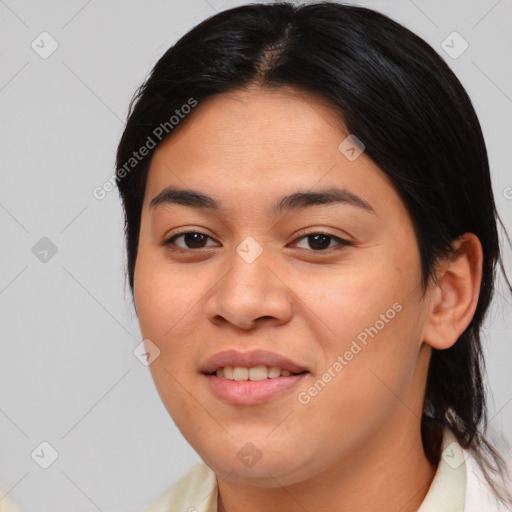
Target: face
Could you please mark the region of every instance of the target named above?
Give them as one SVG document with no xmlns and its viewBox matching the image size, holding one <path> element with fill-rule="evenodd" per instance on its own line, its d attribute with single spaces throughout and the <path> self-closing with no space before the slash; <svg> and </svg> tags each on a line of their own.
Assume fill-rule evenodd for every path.
<svg viewBox="0 0 512 512">
<path fill-rule="evenodd" d="M 134 280 L 134 293 L 141 331 L 149 352 L 161 351 L 149 367 L 164 404 L 185 438 L 214 471 L 235 481 L 270 486 L 298 483 L 379 450 L 398 432 L 418 434 L 429 353 L 421 340 L 429 305 L 420 288 L 420 259 L 411 220 L 390 179 L 352 141 L 335 111 L 316 97 L 288 89 L 274 91 L 253 89 L 222 94 L 197 106 L 180 128 L 155 151 L 147 178 Z M 287 365 L 279 356 L 289 359 L 302 374 L 272 378 L 256 369 L 250 372 L 258 381 L 233 381 L 204 373 L 212 356 L 228 350 L 238 351 L 235 378 L 247 378 L 246 367 Z M 203 202 L 174 194 L 160 194 L 167 188 L 192 190 L 212 199 Z M 258 350 L 272 352 L 266 359 L 249 359 L 248 354 Z M 229 365 L 230 359 L 214 361 L 207 373 Z M 299 193 L 306 194 L 281 202 L 284 197 Z"/>
</svg>

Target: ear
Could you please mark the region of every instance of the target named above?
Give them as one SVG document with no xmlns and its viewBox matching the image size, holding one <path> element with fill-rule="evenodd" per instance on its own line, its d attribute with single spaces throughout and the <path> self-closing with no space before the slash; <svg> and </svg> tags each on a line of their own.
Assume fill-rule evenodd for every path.
<svg viewBox="0 0 512 512">
<path fill-rule="evenodd" d="M 432 347 L 440 350 L 450 348 L 464 331 L 471 321 L 477 306 L 481 283 L 483 255 L 481 244 L 477 236 L 472 233 L 465 233 L 452 243 L 453 252 L 450 256 L 440 262 L 436 275 L 437 279 L 429 289 L 429 302 L 428 317 L 424 325 L 423 340 Z"/>
</svg>

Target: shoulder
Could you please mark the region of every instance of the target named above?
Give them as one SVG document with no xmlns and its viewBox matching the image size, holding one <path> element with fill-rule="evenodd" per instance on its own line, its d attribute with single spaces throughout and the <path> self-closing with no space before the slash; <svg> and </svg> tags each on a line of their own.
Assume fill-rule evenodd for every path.
<svg viewBox="0 0 512 512">
<path fill-rule="evenodd" d="M 217 484 L 215 473 L 208 467 L 204 461 L 200 461 L 190 470 L 161 495 L 157 500 L 144 510 L 144 512 L 173 512 L 177 510 L 185 512 L 217 512 Z"/>
<path fill-rule="evenodd" d="M 483 473 L 478 464 L 477 460 L 471 452 L 464 450 L 466 470 L 466 491 L 464 512 L 510 512 L 511 509 L 500 503 L 487 482 Z"/>
</svg>

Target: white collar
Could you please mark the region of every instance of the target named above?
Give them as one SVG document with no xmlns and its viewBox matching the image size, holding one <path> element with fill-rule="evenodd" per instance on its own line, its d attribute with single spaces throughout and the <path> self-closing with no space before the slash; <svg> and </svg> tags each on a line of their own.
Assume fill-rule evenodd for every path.
<svg viewBox="0 0 512 512">
<path fill-rule="evenodd" d="M 466 479 L 466 472 L 465 461 L 467 454 L 460 446 L 451 430 L 446 426 L 443 433 L 442 446 L 442 452 L 435 475 L 428 492 L 418 511 L 419 512 L 463 512 L 465 503 Z"/>
</svg>

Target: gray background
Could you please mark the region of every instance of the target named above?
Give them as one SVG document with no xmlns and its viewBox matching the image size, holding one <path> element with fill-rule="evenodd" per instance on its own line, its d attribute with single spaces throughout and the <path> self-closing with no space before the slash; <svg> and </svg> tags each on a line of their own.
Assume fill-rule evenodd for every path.
<svg viewBox="0 0 512 512">
<path fill-rule="evenodd" d="M 177 430 L 160 401 L 147 368 L 132 353 L 142 340 L 124 281 L 124 253 L 121 206 L 116 189 L 100 202 L 91 193 L 114 172 L 114 156 L 131 96 L 164 51 L 191 27 L 211 14 L 245 2 L 212 0 L 156 1 L 85 0 L 34 2 L 15 0 L 0 0 L 0 138 L 1 142 L 0 205 L 0 313 L 1 343 L 0 374 L 0 485 L 25 512 L 100 511 L 124 512 L 141 510 L 200 459 Z M 445 57 L 470 94 L 483 127 L 488 146 L 497 205 L 508 230 L 512 232 L 511 116 L 512 110 L 512 0 L 450 1 L 393 0 L 356 2 L 384 12 L 416 32 Z M 488 318 L 485 337 L 490 385 L 493 391 L 490 405 L 491 427 L 503 431 L 512 442 L 512 390 L 510 386 L 512 301 L 501 284 L 500 297 Z M 456 59 L 446 54 L 440 44 L 455 30 L 469 43 L 469 48 Z M 34 40 L 39 51 L 51 49 L 51 39 L 39 35 L 46 30 L 59 46 L 46 60 L 30 46 Z M 40 443 L 47 442 L 58 452 L 58 458 L 47 470 L 39 467 L 51 458 L 51 450 Z M 510 251 L 507 247 L 505 261 L 510 272 Z"/>
</svg>

